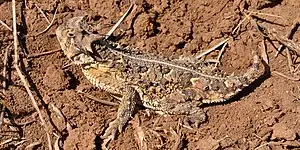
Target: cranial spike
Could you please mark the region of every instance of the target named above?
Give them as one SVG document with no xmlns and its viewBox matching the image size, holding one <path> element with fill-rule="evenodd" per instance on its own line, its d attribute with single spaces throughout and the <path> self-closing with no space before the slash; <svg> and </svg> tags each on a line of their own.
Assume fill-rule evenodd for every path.
<svg viewBox="0 0 300 150">
<path fill-rule="evenodd" d="M 202 100 L 202 103 L 209 104 L 212 102 L 209 100 Z"/>
<path fill-rule="evenodd" d="M 123 47 L 119 44 L 118 43 L 116 48 L 121 48 Z"/>
<path fill-rule="evenodd" d="M 191 81 L 194 86 L 196 82 L 200 80 L 199 78 L 191 78 L 190 81 Z"/>
</svg>

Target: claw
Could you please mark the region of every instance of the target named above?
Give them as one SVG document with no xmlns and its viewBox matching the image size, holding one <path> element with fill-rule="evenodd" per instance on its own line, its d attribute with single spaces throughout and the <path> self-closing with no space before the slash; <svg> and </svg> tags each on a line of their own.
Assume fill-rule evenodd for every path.
<svg viewBox="0 0 300 150">
<path fill-rule="evenodd" d="M 193 124 L 197 129 L 201 123 L 205 122 L 207 118 L 206 114 L 201 112 L 202 113 L 198 113 L 196 114 L 190 115 L 184 118 L 183 123 L 184 121 L 184 124 L 190 127 L 191 127 L 191 124 Z"/>
<path fill-rule="evenodd" d="M 109 126 L 105 131 L 104 135 L 100 137 L 103 139 L 109 139 L 114 140 L 117 134 L 118 131 L 119 133 L 123 130 L 119 130 L 122 129 L 122 125 L 120 124 L 118 120 L 115 120 L 109 124 Z"/>
<path fill-rule="evenodd" d="M 101 136 L 100 137 L 102 140 L 103 138 L 102 149 L 107 149 L 107 147 L 106 147 L 108 143 L 112 140 L 115 140 L 117 133 L 121 133 L 122 131 L 123 126 L 117 119 L 109 123 L 109 127 L 105 130 L 105 133 Z"/>
</svg>

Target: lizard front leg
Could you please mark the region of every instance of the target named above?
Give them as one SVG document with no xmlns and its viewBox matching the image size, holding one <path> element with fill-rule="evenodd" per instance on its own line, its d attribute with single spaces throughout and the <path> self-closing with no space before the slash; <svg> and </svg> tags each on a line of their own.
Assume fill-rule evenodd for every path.
<svg viewBox="0 0 300 150">
<path fill-rule="evenodd" d="M 106 129 L 104 135 L 103 134 L 102 138 L 108 140 L 107 142 L 114 139 L 116 136 L 117 132 L 121 133 L 123 128 L 128 121 L 132 115 L 135 109 L 135 107 L 140 98 L 138 94 L 134 88 L 129 86 L 125 86 L 120 89 L 122 92 L 122 97 L 121 102 L 119 106 L 117 116 L 115 120 L 109 123 L 109 127 Z"/>
</svg>

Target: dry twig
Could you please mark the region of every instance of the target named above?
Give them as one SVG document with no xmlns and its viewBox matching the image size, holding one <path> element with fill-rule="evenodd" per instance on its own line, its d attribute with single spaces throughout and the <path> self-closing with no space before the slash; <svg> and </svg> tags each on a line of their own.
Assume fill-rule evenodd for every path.
<svg viewBox="0 0 300 150">
<path fill-rule="evenodd" d="M 60 48 L 58 49 L 53 50 L 40 53 L 36 53 L 27 55 L 27 58 L 33 58 L 46 55 L 51 54 L 62 50 Z"/>
<path fill-rule="evenodd" d="M 54 104 L 50 104 L 50 105 L 54 111 L 59 117 L 60 118 L 62 118 L 64 122 L 66 122 L 66 118 L 59 108 L 57 108 Z"/>
<path fill-rule="evenodd" d="M 160 141 L 160 145 L 156 145 L 157 148 L 160 149 L 161 149 L 164 144 L 164 141 L 162 135 L 158 133 L 158 132 L 152 129 L 148 130 L 150 132 L 153 134 L 155 134 L 153 135 L 157 137 L 156 138 Z"/>
<path fill-rule="evenodd" d="M 225 43 L 224 44 L 219 53 L 217 57 L 217 61 L 215 65 L 216 68 L 220 63 L 220 60 L 222 56 L 223 52 L 224 53 L 226 45 L 227 47 L 227 42 Z"/>
<path fill-rule="evenodd" d="M 99 99 L 93 96 L 83 92 L 79 90 L 77 90 L 77 92 L 82 94 L 88 98 L 92 100 L 96 101 L 103 104 L 113 106 L 117 106 L 120 104 L 116 103 L 107 101 Z"/>
<path fill-rule="evenodd" d="M 24 122 L 18 123 L 15 122 L 5 118 L 4 120 L 4 124 L 6 124 L 10 126 L 25 126 L 34 122 L 36 122 L 36 120 L 35 119 Z"/>
<path fill-rule="evenodd" d="M 125 13 L 123 15 L 118 21 L 106 35 L 106 39 L 110 37 L 111 35 L 121 23 L 129 14 L 133 9 L 134 5 L 134 4 L 132 3 Z"/>
<path fill-rule="evenodd" d="M 53 133 L 57 138 L 55 141 L 54 146 L 54 150 L 60 150 L 61 149 L 59 145 L 59 141 L 61 138 L 61 137 L 54 133 Z"/>
<path fill-rule="evenodd" d="M 0 146 L 10 143 L 14 141 L 25 140 L 25 138 L 20 138 L 22 139 L 18 138 L 11 138 L 9 139 L 4 141 L 0 143 Z"/>
<path fill-rule="evenodd" d="M 3 70 L 2 75 L 4 79 L 3 80 L 3 92 L 4 94 L 7 87 L 7 83 L 6 74 L 7 71 L 5 70 L 7 70 L 8 60 L 10 48 L 12 45 L 11 43 L 5 50 L 4 59 L 3 66 Z"/>
<path fill-rule="evenodd" d="M 296 32 L 298 25 L 299 27 L 299 22 L 297 19 L 293 24 L 289 32 L 286 37 L 289 39 L 292 39 L 293 34 Z M 277 53 L 276 51 L 275 57 L 277 57 L 281 52 L 284 48 L 284 45 L 281 44 L 278 48 Z"/>
<path fill-rule="evenodd" d="M 278 75 L 288 79 L 291 80 L 296 81 L 300 81 L 300 77 L 292 77 L 285 75 L 282 73 L 276 71 L 272 71 L 272 73 L 274 73 Z"/>
<path fill-rule="evenodd" d="M 40 121 L 41 119 L 41 124 L 46 132 L 47 137 L 48 141 L 48 144 L 49 150 L 52 150 L 52 144 L 50 136 L 48 132 L 49 132 L 48 128 L 45 121 L 43 117 L 36 101 L 29 87 L 29 84 L 24 75 L 23 75 L 19 65 L 19 58 L 18 45 L 17 28 L 16 17 L 16 13 L 15 0 L 12 0 L 12 4 L 13 22 L 13 28 L 14 46 L 14 66 L 22 82 L 23 83 L 26 90 L 29 95 L 32 102 L 34 108 L 35 108 L 39 115 Z"/>
<path fill-rule="evenodd" d="M 20 148 L 22 146 L 20 145 L 24 143 L 29 140 L 23 140 L 21 141 L 20 141 L 14 144 L 14 146 L 18 146 L 16 149 Z"/>
<path fill-rule="evenodd" d="M 288 49 L 286 50 L 287 60 L 288 65 L 291 75 L 294 71 L 292 57 L 290 53 L 290 50 Z"/>
<path fill-rule="evenodd" d="M 282 142 L 276 142 L 270 141 L 272 142 L 268 142 L 261 145 L 255 148 L 254 150 L 258 150 L 266 146 L 275 145 L 279 146 L 283 146 L 288 147 L 288 146 L 296 148 L 299 148 L 300 147 L 300 143 L 296 141 L 295 142 L 289 141 L 291 142 L 287 141 L 286 143 Z"/>
<path fill-rule="evenodd" d="M 203 62 L 210 63 L 216 63 L 216 64 L 215 68 L 217 65 L 218 64 L 222 63 L 218 60 L 216 59 L 207 59 Z"/>
<path fill-rule="evenodd" d="M 300 64 L 298 64 L 298 65 L 294 70 L 294 71 L 297 75 L 297 71 L 300 67 Z"/>
<path fill-rule="evenodd" d="M 266 41 L 262 40 L 260 45 L 262 46 L 260 46 L 261 52 L 261 56 L 264 62 L 265 61 L 268 65 L 269 63 L 269 59 L 267 53 L 267 51 L 265 46 L 265 42 Z"/>
<path fill-rule="evenodd" d="M 272 36 L 273 38 L 286 47 L 296 53 L 297 56 L 300 56 L 300 46 L 296 44 L 291 40 L 285 37 L 281 37 L 274 33 L 276 31 L 272 31 L 268 30 L 268 35 Z"/>
<path fill-rule="evenodd" d="M 57 107 L 53 104 L 51 104 L 51 106 L 53 110 L 59 117 L 60 118 L 63 120 L 66 126 L 68 132 L 72 130 L 72 127 L 66 117 L 58 107 Z"/>
<path fill-rule="evenodd" d="M 211 48 L 207 50 L 206 50 L 195 57 L 198 59 L 204 56 L 205 55 L 206 55 L 211 52 L 213 51 L 220 46 L 226 43 L 229 39 L 230 38 L 228 38 L 224 40 L 219 43 Z"/>
<path fill-rule="evenodd" d="M 135 118 L 136 118 L 137 121 L 132 124 L 134 128 L 136 136 L 135 135 L 135 140 L 136 140 L 139 146 L 139 149 L 148 149 L 147 147 L 147 143 L 145 141 L 145 133 L 142 127 L 141 126 L 141 121 L 139 115 L 138 117 L 138 113 Z"/>
<path fill-rule="evenodd" d="M 283 19 L 283 17 L 278 15 L 269 14 L 267 13 L 263 13 L 252 11 L 245 10 L 247 11 L 245 12 L 251 13 L 254 17 L 254 15 L 257 16 L 259 15 L 264 16 L 268 16 L 272 17 L 281 18 Z"/>
<path fill-rule="evenodd" d="M 47 30 L 48 32 L 48 30 L 52 25 L 56 17 L 57 12 L 58 8 L 56 8 L 55 12 L 51 21 L 49 25 L 42 31 L 32 36 L 38 36 L 46 32 Z"/>
<path fill-rule="evenodd" d="M 35 6 L 38 10 L 43 16 L 45 18 L 48 23 L 48 24 L 52 24 L 51 23 L 45 14 L 37 4 L 35 4 Z"/>
<path fill-rule="evenodd" d="M 13 31 L 9 26 L 2 21 L 0 19 L 0 23 L 9 30 L 12 31 Z"/>
<path fill-rule="evenodd" d="M 237 26 L 233 29 L 232 34 L 236 34 L 234 33 L 238 30 L 236 29 L 240 29 L 239 28 L 246 19 L 251 19 L 251 16 L 253 12 L 252 10 L 250 13 L 249 11 L 249 15 L 248 13 L 243 20 L 239 22 Z"/>
<path fill-rule="evenodd" d="M 33 147 L 43 144 L 39 141 L 35 141 L 37 142 L 34 142 L 25 147 L 25 150 L 35 148 Z"/>
<path fill-rule="evenodd" d="M 173 136 L 175 140 L 175 144 L 172 146 L 172 150 L 179 150 L 183 149 L 183 136 L 181 130 L 182 129 L 177 130 L 177 134 L 172 127 L 171 129 L 170 127 L 170 131 Z"/>
<path fill-rule="evenodd" d="M 0 130 L 1 132 L 1 128 L 4 120 L 4 115 L 6 107 L 3 105 L 2 106 L 2 107 L 0 115 Z"/>
<path fill-rule="evenodd" d="M 261 51 L 261 56 L 264 61 L 268 64 L 269 64 L 269 59 L 267 51 L 266 46 L 265 40 L 262 40 L 260 45 L 261 45 L 260 47 Z"/>
</svg>

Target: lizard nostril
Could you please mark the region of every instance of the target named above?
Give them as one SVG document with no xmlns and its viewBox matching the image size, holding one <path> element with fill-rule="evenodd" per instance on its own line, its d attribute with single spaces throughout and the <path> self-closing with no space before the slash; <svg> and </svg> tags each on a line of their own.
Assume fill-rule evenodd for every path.
<svg viewBox="0 0 300 150">
<path fill-rule="evenodd" d="M 74 33 L 70 33 L 70 31 L 67 35 L 69 36 L 67 37 L 74 37 L 75 36 Z"/>
</svg>

